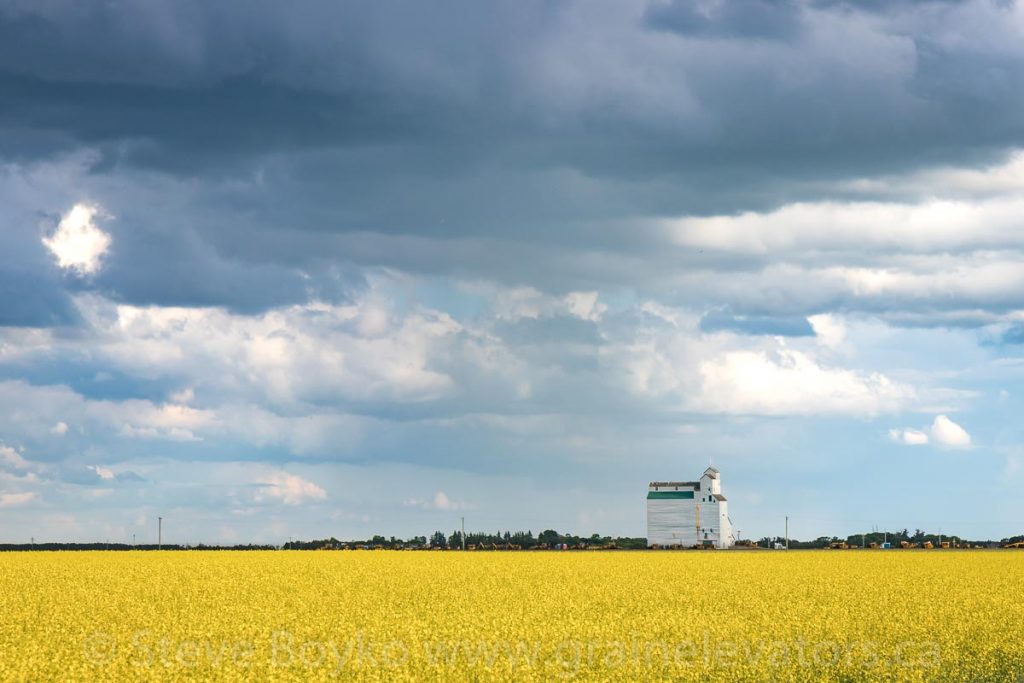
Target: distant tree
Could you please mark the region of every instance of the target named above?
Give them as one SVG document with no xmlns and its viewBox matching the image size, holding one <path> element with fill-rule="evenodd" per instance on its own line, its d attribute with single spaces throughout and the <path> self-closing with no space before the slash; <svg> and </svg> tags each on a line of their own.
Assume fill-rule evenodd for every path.
<svg viewBox="0 0 1024 683">
<path fill-rule="evenodd" d="M 447 540 L 443 532 L 437 531 L 432 535 L 430 543 L 431 547 L 447 547 Z"/>
<path fill-rule="evenodd" d="M 537 540 L 541 543 L 545 543 L 551 545 L 558 543 L 561 537 L 557 531 L 549 529 L 540 533 Z"/>
</svg>

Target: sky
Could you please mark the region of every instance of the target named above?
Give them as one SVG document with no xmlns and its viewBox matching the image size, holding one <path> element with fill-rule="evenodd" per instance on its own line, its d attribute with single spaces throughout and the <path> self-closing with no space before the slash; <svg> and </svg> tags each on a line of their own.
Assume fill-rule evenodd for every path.
<svg viewBox="0 0 1024 683">
<path fill-rule="evenodd" d="M 1024 5 L 997 0 L 702 0 L 350 2 L 0 0 L 0 541 L 156 541 L 157 517 L 163 517 L 165 543 L 279 543 L 296 538 L 428 535 L 438 529 L 559 531 L 644 536 L 647 482 L 697 479 L 710 462 L 720 469 L 734 527 L 746 538 L 789 533 L 796 538 L 908 527 L 994 540 L 1024 531 L 1024 77 Z"/>
</svg>

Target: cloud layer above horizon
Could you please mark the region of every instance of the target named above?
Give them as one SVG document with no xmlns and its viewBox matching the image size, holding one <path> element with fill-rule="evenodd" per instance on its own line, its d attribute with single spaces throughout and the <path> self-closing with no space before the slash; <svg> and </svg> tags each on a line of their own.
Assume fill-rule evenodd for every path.
<svg viewBox="0 0 1024 683">
<path fill-rule="evenodd" d="M 753 536 L 778 533 L 774 520 L 790 513 L 797 537 L 915 525 L 984 538 L 1018 533 L 1024 436 L 1018 424 L 1024 369 L 1024 6 L 1005 1 L 758 1 L 742 12 L 722 0 L 597 2 L 204 3 L 189 0 L 160 8 L 144 3 L 0 2 L 0 477 L 1 540 L 141 538 L 162 515 L 177 542 L 280 541 L 288 536 L 428 535 L 436 528 L 529 528 L 644 535 L 642 494 L 649 479 L 694 478 L 711 458 L 723 471 L 735 524 Z M 970 477 L 990 503 L 980 512 L 950 512 L 947 502 Z"/>
</svg>

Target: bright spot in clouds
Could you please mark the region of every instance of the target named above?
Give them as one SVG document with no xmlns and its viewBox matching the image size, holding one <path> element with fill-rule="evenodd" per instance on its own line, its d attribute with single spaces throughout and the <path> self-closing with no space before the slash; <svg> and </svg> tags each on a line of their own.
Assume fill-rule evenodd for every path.
<svg viewBox="0 0 1024 683">
<path fill-rule="evenodd" d="M 56 231 L 51 236 L 42 238 L 42 243 L 56 256 L 58 264 L 62 269 L 75 271 L 78 275 L 89 275 L 98 272 L 101 266 L 101 260 L 111 244 L 111 237 L 93 222 L 99 211 L 98 207 L 84 204 L 76 204 L 61 220 Z"/>
</svg>

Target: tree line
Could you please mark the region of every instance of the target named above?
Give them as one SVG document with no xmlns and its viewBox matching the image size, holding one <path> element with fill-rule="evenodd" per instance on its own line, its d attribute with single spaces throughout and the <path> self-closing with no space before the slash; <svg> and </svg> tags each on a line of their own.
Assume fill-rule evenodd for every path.
<svg viewBox="0 0 1024 683">
<path fill-rule="evenodd" d="M 837 543 L 845 543 L 852 547 L 871 547 L 873 543 L 879 546 L 886 542 L 898 547 L 902 541 L 917 546 L 930 543 L 937 548 L 943 542 L 948 542 L 952 545 L 964 546 L 997 547 L 1011 544 L 1024 540 L 1024 536 L 1013 536 L 996 541 L 989 539 L 982 540 L 968 539 L 958 535 L 925 532 L 919 528 L 912 532 L 906 529 L 891 531 L 875 531 L 858 534 L 852 534 L 844 538 L 835 536 L 822 536 L 811 540 L 801 541 L 793 538 L 789 538 L 789 548 L 794 549 L 804 549 L 827 548 Z M 786 544 L 785 537 L 762 537 L 756 544 L 762 547 L 772 547 L 777 543 Z"/>
<path fill-rule="evenodd" d="M 579 536 L 548 529 L 535 536 L 532 531 L 467 532 L 465 536 L 465 548 L 478 549 L 542 549 L 566 546 L 573 548 L 641 549 L 647 547 L 646 538 L 600 536 L 596 533 L 589 536 Z M 354 548 L 411 549 L 461 549 L 463 545 L 462 530 L 456 530 L 448 534 L 438 529 L 430 537 L 419 536 L 403 539 L 394 536 L 386 537 L 379 535 L 363 540 L 340 541 L 335 538 L 306 541 L 290 541 L 282 546 L 284 549 L 303 550 Z"/>
</svg>

